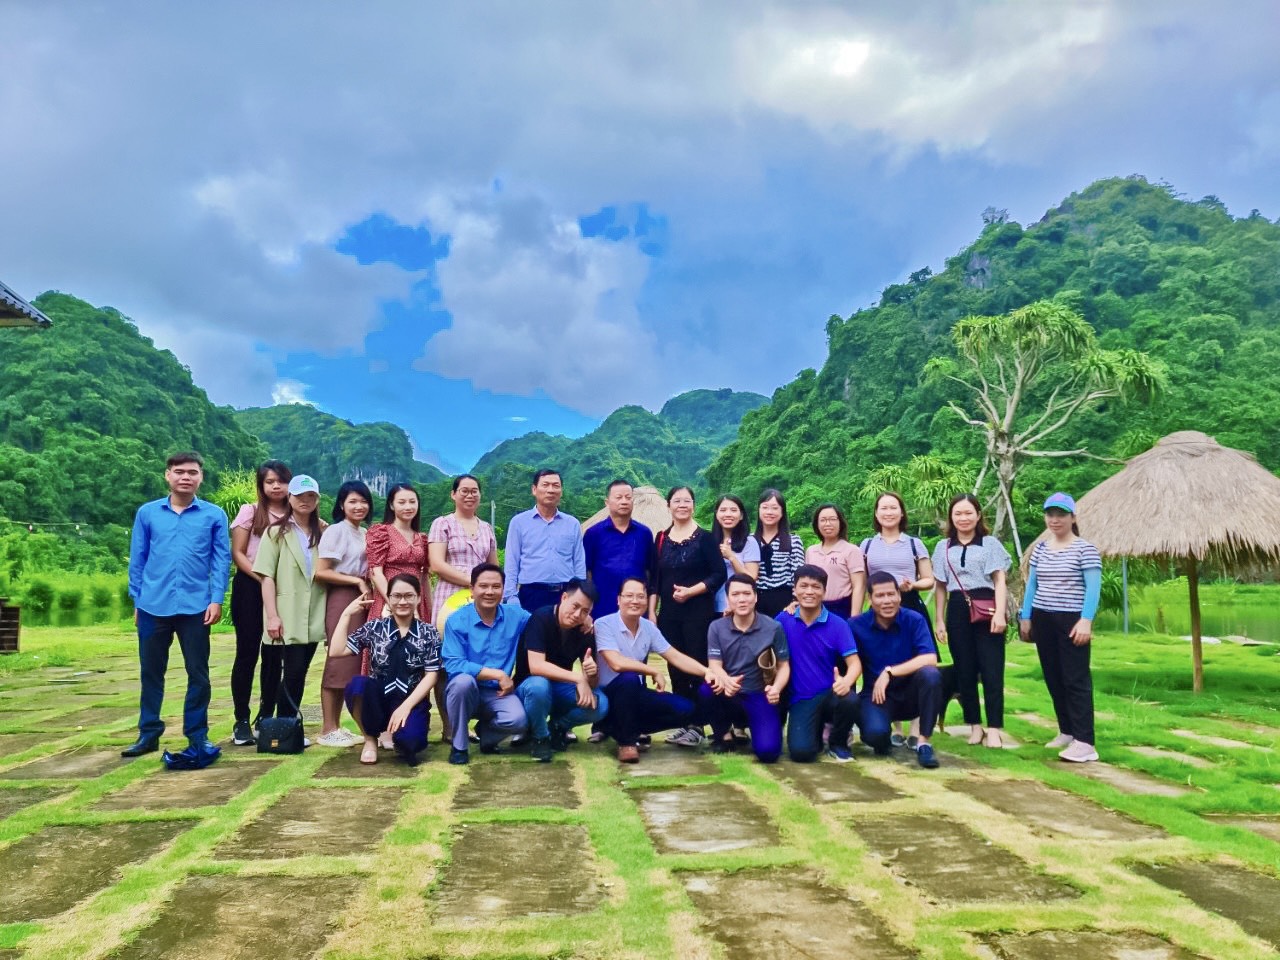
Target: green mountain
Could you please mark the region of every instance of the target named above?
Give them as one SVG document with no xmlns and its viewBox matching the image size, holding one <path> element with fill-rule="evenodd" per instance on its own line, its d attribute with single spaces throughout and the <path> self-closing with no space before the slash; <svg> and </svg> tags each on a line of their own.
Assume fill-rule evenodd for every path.
<svg viewBox="0 0 1280 960">
<path fill-rule="evenodd" d="M 775 392 L 769 404 L 746 415 L 737 439 L 726 447 L 706 472 L 711 486 L 753 497 L 765 485 L 777 485 L 791 494 L 793 516 L 830 497 L 855 510 L 858 531 L 867 528 L 870 505 L 860 492 L 870 470 L 926 453 L 945 458 L 965 469 L 977 469 L 980 436 L 943 409 L 958 389 L 921 378 L 930 357 L 954 354 L 948 331 L 965 315 L 999 315 L 1037 300 L 1067 295 L 1096 331 L 1103 349 L 1138 349 L 1166 365 L 1169 387 L 1152 404 L 1105 405 L 1075 422 L 1053 442 L 1065 451 L 1086 443 L 1093 453 L 1118 458 L 1133 456 L 1164 434 L 1181 429 L 1204 430 L 1225 444 L 1252 452 L 1272 471 L 1280 466 L 1280 229 L 1257 213 L 1234 219 L 1214 196 L 1191 203 L 1164 186 L 1131 177 L 1102 180 L 1072 195 L 1028 228 L 1007 220 L 1001 211 L 988 211 L 981 235 L 934 274 L 926 267 L 884 290 L 878 305 L 827 323 L 828 357 L 821 370 L 807 370 Z M 1083 493 L 1118 468 L 1115 462 L 1072 458 L 1028 461 L 1015 488 L 1015 508 L 1023 530 L 1039 530 L 1041 497 L 1057 488 Z"/>
<path fill-rule="evenodd" d="M 138 504 L 164 493 L 164 458 L 174 450 L 195 449 L 206 457 L 206 486 L 213 487 L 222 469 L 254 464 L 266 454 L 261 443 L 238 426 L 229 408 L 214 406 L 171 352 L 158 349 L 118 310 L 95 307 L 70 295 L 46 292 L 34 303 L 55 322 L 43 330 L 0 330 L 0 517 L 21 522 L 0 524 L 0 537 L 28 536 L 26 524 L 65 536 L 40 542 L 51 560 L 87 568 L 116 568 L 127 551 L 128 526 Z M 15 540 L 0 546 L 0 565 L 21 546 Z"/>
<path fill-rule="evenodd" d="M 249 408 L 235 411 L 234 418 L 241 428 L 259 438 L 273 457 L 285 461 L 294 471 L 311 473 L 326 493 L 335 493 L 340 484 L 347 479 L 362 479 L 379 496 L 391 485 L 404 479 L 424 485 L 438 482 L 445 476 L 438 468 L 414 459 L 410 440 L 402 428 L 387 422 L 355 424 L 304 404 L 289 404 L 262 408 Z"/>
</svg>

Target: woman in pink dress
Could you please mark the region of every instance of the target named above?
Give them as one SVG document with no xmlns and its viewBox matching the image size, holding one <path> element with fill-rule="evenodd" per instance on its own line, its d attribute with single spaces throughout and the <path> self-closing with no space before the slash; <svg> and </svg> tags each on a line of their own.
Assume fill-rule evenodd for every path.
<svg viewBox="0 0 1280 960">
<path fill-rule="evenodd" d="M 480 502 L 481 491 L 478 479 L 468 473 L 454 479 L 451 496 L 455 504 L 455 513 L 434 519 L 428 534 L 430 570 L 438 577 L 432 600 L 433 610 L 440 611 L 448 598 L 460 590 L 469 588 L 472 569 L 482 563 L 497 563 L 496 537 L 490 524 L 478 518 L 476 512 Z"/>
</svg>

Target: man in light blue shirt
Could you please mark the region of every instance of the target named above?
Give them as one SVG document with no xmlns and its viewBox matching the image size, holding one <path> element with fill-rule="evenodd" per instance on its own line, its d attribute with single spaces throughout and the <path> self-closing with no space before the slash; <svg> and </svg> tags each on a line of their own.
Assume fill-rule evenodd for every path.
<svg viewBox="0 0 1280 960">
<path fill-rule="evenodd" d="M 505 603 L 518 602 L 528 613 L 557 603 L 566 583 L 573 579 L 586 580 L 586 565 L 581 525 L 577 519 L 558 510 L 563 491 L 561 478 L 557 470 L 541 469 L 535 475 L 532 490 L 536 505 L 533 509 L 515 515 L 508 526 L 505 548 Z"/>
<path fill-rule="evenodd" d="M 494 564 L 484 563 L 475 567 L 471 574 L 473 603 L 460 608 L 446 620 L 442 654 L 448 680 L 446 686 L 446 708 L 454 731 L 449 763 L 464 764 L 469 761 L 468 730 L 472 717 L 478 718 L 481 753 L 496 753 L 503 738 L 523 733 L 527 727 L 527 717 L 519 697 L 515 695 L 514 671 L 520 635 L 531 615 L 518 605 L 502 603 L 504 584 L 503 570 Z"/>
<path fill-rule="evenodd" d="M 130 757 L 156 751 L 165 726 L 160 718 L 167 666 L 173 638 L 177 636 L 188 678 L 184 709 L 184 733 L 197 756 L 215 749 L 208 742 L 210 626 L 221 619 L 222 603 L 229 580 L 231 558 L 227 515 L 220 507 L 195 497 L 203 479 L 202 458 L 195 452 L 181 452 L 168 458 L 165 478 L 170 490 L 168 497 L 146 503 L 137 511 L 130 541 L 129 593 L 134 602 L 138 634 L 141 684 L 138 740 L 121 753 Z"/>
</svg>

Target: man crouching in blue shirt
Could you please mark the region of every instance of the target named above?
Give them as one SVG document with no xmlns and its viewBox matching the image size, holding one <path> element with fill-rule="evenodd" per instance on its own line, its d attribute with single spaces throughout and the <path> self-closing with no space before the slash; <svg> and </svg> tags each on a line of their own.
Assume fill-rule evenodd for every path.
<svg viewBox="0 0 1280 960">
<path fill-rule="evenodd" d="M 921 767 L 932 769 L 939 765 L 930 742 L 941 704 L 942 681 L 926 618 L 915 611 L 902 608 L 900 588 L 892 573 L 878 571 L 869 577 L 871 610 L 849 620 L 866 678 L 861 692 L 860 721 L 861 739 L 879 755 L 889 755 L 891 748 L 890 721 L 919 718 L 920 730 L 917 760 Z"/>
</svg>

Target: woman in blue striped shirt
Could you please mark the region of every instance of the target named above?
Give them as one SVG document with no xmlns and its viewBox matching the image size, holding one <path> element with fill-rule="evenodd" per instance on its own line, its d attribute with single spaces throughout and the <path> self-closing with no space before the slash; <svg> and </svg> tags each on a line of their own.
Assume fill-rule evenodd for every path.
<svg viewBox="0 0 1280 960">
<path fill-rule="evenodd" d="M 1035 643 L 1056 716 L 1060 733 L 1047 744 L 1051 748 L 1061 748 L 1060 758 L 1073 762 L 1096 761 L 1090 656 L 1092 625 L 1100 600 L 1102 563 L 1096 547 L 1080 537 L 1075 515 L 1076 505 L 1069 495 L 1059 492 L 1049 497 L 1044 504 L 1047 538 L 1038 544 L 1030 557 L 1030 572 L 1020 616 L 1020 636 Z"/>
</svg>

